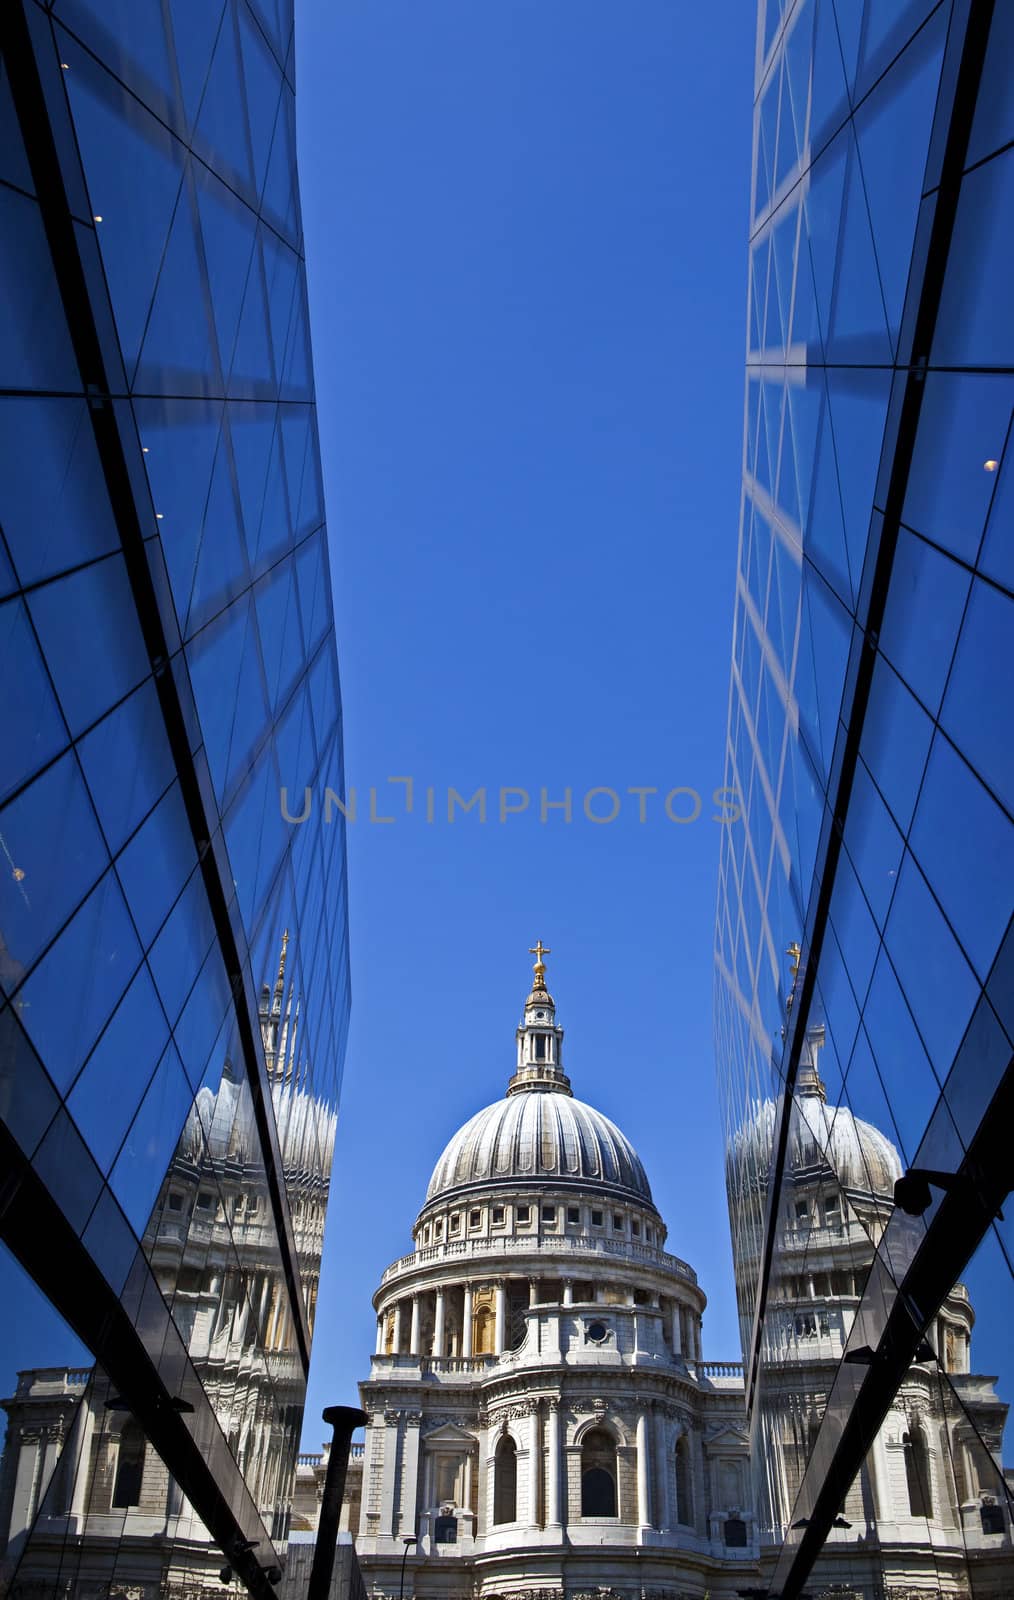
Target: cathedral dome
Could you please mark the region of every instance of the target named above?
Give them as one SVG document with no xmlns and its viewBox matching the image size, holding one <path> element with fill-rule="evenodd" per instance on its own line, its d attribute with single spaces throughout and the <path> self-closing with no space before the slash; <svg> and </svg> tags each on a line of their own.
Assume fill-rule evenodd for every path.
<svg viewBox="0 0 1014 1600">
<path fill-rule="evenodd" d="M 824 1086 L 816 1069 L 816 1055 L 823 1042 L 823 1028 L 809 1030 L 797 1078 L 786 1156 L 786 1169 L 799 1183 L 831 1174 L 843 1189 L 893 1200 L 894 1181 L 902 1175 L 903 1165 L 895 1144 L 875 1125 L 857 1117 L 847 1105 L 827 1105 Z M 755 1186 L 766 1184 L 774 1142 L 776 1110 L 774 1101 L 765 1100 L 733 1141 L 733 1159 L 742 1176 Z"/>
<path fill-rule="evenodd" d="M 652 1197 L 645 1171 L 632 1145 L 608 1117 L 553 1085 L 534 1085 L 523 1092 L 514 1093 L 477 1113 L 453 1136 L 437 1162 L 427 1190 L 427 1203 L 460 1188 L 501 1184 L 515 1188 L 520 1181 L 542 1180 L 597 1188 L 610 1193 L 622 1193 L 651 1205 Z"/>
</svg>

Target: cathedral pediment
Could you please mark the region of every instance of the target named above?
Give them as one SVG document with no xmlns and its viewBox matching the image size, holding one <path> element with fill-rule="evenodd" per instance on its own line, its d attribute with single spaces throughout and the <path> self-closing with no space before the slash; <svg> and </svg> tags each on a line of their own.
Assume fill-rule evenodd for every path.
<svg viewBox="0 0 1014 1600">
<path fill-rule="evenodd" d="M 710 1451 L 727 1449 L 746 1450 L 748 1446 L 748 1436 L 746 1431 L 732 1423 L 725 1423 L 706 1435 L 703 1441 L 705 1450 Z"/>
<path fill-rule="evenodd" d="M 438 1446 L 470 1447 L 477 1446 L 478 1440 L 476 1436 L 454 1423 L 444 1423 L 424 1432 L 423 1438 L 427 1447 Z"/>
</svg>

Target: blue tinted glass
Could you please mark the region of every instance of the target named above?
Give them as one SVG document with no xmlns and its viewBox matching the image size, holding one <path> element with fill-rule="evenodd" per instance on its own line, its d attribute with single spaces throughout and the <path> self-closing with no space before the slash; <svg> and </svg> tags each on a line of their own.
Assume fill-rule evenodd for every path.
<svg viewBox="0 0 1014 1600">
<path fill-rule="evenodd" d="M 154 681 L 147 681 L 78 743 L 78 755 L 110 849 L 115 853 L 168 787 L 175 772 Z"/>
<path fill-rule="evenodd" d="M 1014 56 L 1014 11 L 1007 5 L 996 5 L 993 10 L 988 49 L 976 103 L 975 116 L 967 157 L 969 165 L 979 162 L 1014 139 L 1014 82 L 1009 65 Z"/>
<path fill-rule="evenodd" d="M 901 869 L 886 931 L 886 942 L 898 977 L 927 1050 L 941 1080 L 949 1070 L 977 996 L 978 985 L 924 879 L 911 855 L 907 855 Z"/>
<path fill-rule="evenodd" d="M 155 116 L 150 114 L 127 89 L 70 41 L 61 45 L 72 68 L 66 76 L 93 214 L 102 218 L 96 228 L 128 376 L 136 362 L 182 180 L 184 149 Z M 158 39 L 161 33 L 160 19 L 154 18 L 151 26 L 138 29 L 144 37 Z"/>
<path fill-rule="evenodd" d="M 1014 827 L 945 738 L 937 734 L 929 761 L 910 838 L 912 849 L 963 946 L 983 981 L 988 973 L 1010 917 L 1010 886 L 1014 881 Z"/>
<path fill-rule="evenodd" d="M 0 71 L 0 177 L 5 183 L 9 183 L 29 193 L 34 193 L 34 185 L 11 94 L 8 74 L 5 62 Z"/>
<path fill-rule="evenodd" d="M 301 232 L 298 196 L 295 185 L 296 166 L 295 151 L 295 113 L 294 98 L 291 90 L 286 84 L 283 88 L 275 129 L 274 137 L 262 199 L 262 213 L 293 246 L 298 248 Z"/>
<path fill-rule="evenodd" d="M 245 6 L 238 6 L 237 13 L 241 56 L 246 102 L 250 110 L 249 120 L 255 193 L 259 196 L 263 185 L 281 90 L 281 71 L 277 61 L 269 49 L 261 31 L 253 22 Z"/>
<path fill-rule="evenodd" d="M 1014 361 L 1014 302 L 1007 291 L 1014 224 L 1014 148 L 964 176 L 933 347 L 932 364 L 942 366 L 1010 366 Z"/>
<path fill-rule="evenodd" d="M 66 1104 L 102 1171 L 107 1172 L 147 1087 L 155 1065 L 168 1040 L 168 1028 L 148 970 L 142 966 L 121 1001 L 79 1077 Z"/>
<path fill-rule="evenodd" d="M 922 189 L 945 35 L 946 9 L 942 6 L 931 24 L 922 31 L 856 113 L 855 123 L 864 183 L 872 221 L 875 248 L 892 337 L 897 340 Z"/>
<path fill-rule="evenodd" d="M 174 1048 L 170 1044 L 158 1066 L 127 1134 L 122 1149 L 110 1176 L 110 1185 L 132 1226 L 139 1235 L 143 1232 L 159 1191 L 163 1177 L 192 1104 L 192 1095 Z"/>
<path fill-rule="evenodd" d="M 79 733 L 138 685 L 149 673 L 149 663 L 138 623 L 123 558 L 115 555 L 54 581 L 33 592 L 28 603 L 66 717 L 73 733 Z"/>
<path fill-rule="evenodd" d="M 884 653 L 930 711 L 935 714 L 945 684 L 971 581 L 966 569 L 903 529 L 899 534 L 880 643 Z"/>
<path fill-rule="evenodd" d="M 830 339 L 825 341 L 829 362 L 883 364 L 891 362 L 892 354 L 887 331 L 886 316 L 861 169 L 853 140 L 847 165 L 846 198 L 836 260 L 837 280 L 834 298 Z"/>
<path fill-rule="evenodd" d="M 79 370 L 71 348 L 66 321 L 54 279 L 47 243 L 36 202 L 0 185 L 0 237 L 18 240 L 18 249 L 4 252 L 0 274 L 0 304 L 4 308 L 0 329 L 0 353 L 5 386 L 11 389 L 48 388 L 79 393 L 81 385 Z"/>
<path fill-rule="evenodd" d="M 931 722 L 908 690 L 882 657 L 875 666 L 873 684 L 861 741 L 861 754 L 900 828 L 905 831 L 908 827 L 921 781 L 933 731 Z"/>
<path fill-rule="evenodd" d="M 805 570 L 804 603 L 796 681 L 800 709 L 817 741 L 814 752 L 822 755 L 824 774 L 830 770 L 846 668 L 851 630 L 850 619 L 838 600 L 810 567 Z"/>
<path fill-rule="evenodd" d="M 164 120 L 171 120 L 174 97 L 170 60 L 160 0 L 59 0 L 58 15 L 126 85 Z M 61 45 L 68 41 L 60 30 Z"/>
<path fill-rule="evenodd" d="M 851 606 L 854 600 L 854 578 L 850 572 L 840 488 L 830 414 L 824 405 L 817 450 L 813 464 L 814 480 L 804 533 L 807 552 L 839 596 Z"/>
<path fill-rule="evenodd" d="M 174 1026 L 174 1039 L 180 1059 L 190 1083 L 196 1089 L 203 1079 L 212 1047 L 230 1008 L 231 994 L 221 954 L 217 946 L 213 945 L 182 1011 Z"/>
<path fill-rule="evenodd" d="M 222 366 L 224 373 L 230 370 L 240 314 L 256 238 L 256 216 L 236 195 L 202 166 L 197 173 L 197 192 L 202 234 Z"/>
<path fill-rule="evenodd" d="M 196 208 L 192 195 L 185 186 L 177 205 L 154 293 L 134 381 L 135 388 L 151 393 L 199 398 L 221 392 L 222 382 L 215 353 L 214 332 L 207 313 L 208 295 L 206 273 L 195 236 Z"/>
<path fill-rule="evenodd" d="M 1008 596 L 977 578 L 973 586 L 940 718 L 960 749 L 1009 811 L 1014 811 L 1014 744 L 1009 736 L 1014 723 L 1014 681 L 1010 668 L 1010 643 L 1014 626 L 1014 603 Z"/>
<path fill-rule="evenodd" d="M 850 570 L 854 585 L 858 588 L 864 566 L 891 384 L 891 373 L 828 371 L 829 402 L 844 516 Z"/>
<path fill-rule="evenodd" d="M 109 505 L 88 410 L 84 401 L 54 398 L 0 398 L 0 520 L 22 583 L 27 585 L 119 548 L 120 540 Z"/>
<path fill-rule="evenodd" d="M 185 115 L 188 125 L 192 126 L 202 99 L 223 12 L 225 0 L 170 0 L 177 65 L 180 77 Z"/>
<path fill-rule="evenodd" d="M 220 449 L 216 458 L 198 549 L 185 632 L 190 635 L 225 608 L 248 583 L 248 562 L 229 457 L 225 449 Z"/>
<path fill-rule="evenodd" d="M 116 860 L 117 871 L 145 948 L 150 944 L 190 875 L 196 863 L 196 851 L 178 784 L 174 784 Z"/>
<path fill-rule="evenodd" d="M 255 202 L 245 98 L 241 78 L 241 65 L 237 37 L 236 12 L 239 8 L 231 4 L 226 9 L 218 36 L 193 139 L 194 147 L 217 173 L 241 194 Z"/>
<path fill-rule="evenodd" d="M 215 933 L 201 875 L 194 873 L 149 953 L 149 964 L 170 1023 L 174 1025 L 209 949 Z"/>
<path fill-rule="evenodd" d="M 844 180 L 849 134 L 845 129 L 813 165 L 805 208 L 805 224 L 817 310 L 825 346 L 829 337 L 831 300 L 836 267 L 839 231 L 841 223 Z"/>
<path fill-rule="evenodd" d="M 864 1011 L 863 1025 L 856 1048 L 859 1053 L 865 1033 L 891 1106 L 907 1159 L 911 1161 L 919 1145 L 939 1094 L 939 1086 L 886 952 L 882 948 Z"/>
<path fill-rule="evenodd" d="M 1009 376 L 933 373 L 926 377 L 917 435 L 903 513 L 904 522 L 974 565 L 991 499 L 997 481 L 995 465 L 1003 453 L 1014 400 L 1014 379 Z"/>
<path fill-rule="evenodd" d="M 21 1025 L 14 1007 L 0 1005 L 0 1097 L 5 1125 L 25 1153 L 31 1155 L 56 1112 L 58 1104 L 56 1093 L 50 1081 L 39 1065 L 36 1054 Z M 6 982 L 6 957 L 0 953 L 0 982 Z"/>
<path fill-rule="evenodd" d="M 32 1159 L 35 1170 L 43 1180 L 51 1196 L 74 1227 L 79 1231 L 84 1228 L 98 1197 L 101 1187 L 101 1176 L 79 1134 L 65 1111 L 61 1108 Z"/>
<path fill-rule="evenodd" d="M 107 871 L 18 994 L 25 1024 L 52 1079 L 65 1092 L 137 967 L 142 955 L 115 876 Z"/>
<path fill-rule="evenodd" d="M 864 765 L 860 762 L 855 776 L 844 833 L 845 845 L 877 924 L 883 927 L 896 884 L 904 848 L 904 842 Z"/>
<path fill-rule="evenodd" d="M 15 597 L 0 605 L 0 684 L 18 684 L 18 692 L 7 697 L 5 705 L 5 736 L 0 745 L 0 800 L 29 778 L 67 742 L 66 730 L 33 635 L 24 603 Z"/>
<path fill-rule="evenodd" d="M 106 867 L 107 857 L 74 756 L 67 753 L 0 812 L 6 870 L 0 872 L 0 927 L 3 931 L 8 975 L 14 966 L 24 974 Z"/>
<path fill-rule="evenodd" d="M 231 737 L 237 698 L 237 687 L 247 631 L 249 602 L 241 599 L 201 631 L 187 649 L 189 669 L 204 734 L 207 754 L 217 794 L 224 795 Z"/>
<path fill-rule="evenodd" d="M 990 507 L 984 539 L 978 560 L 980 570 L 1014 592 L 1014 542 L 1009 535 L 1014 522 L 1014 456 L 1008 439 L 1006 449 L 998 464 L 994 497 Z"/>
</svg>

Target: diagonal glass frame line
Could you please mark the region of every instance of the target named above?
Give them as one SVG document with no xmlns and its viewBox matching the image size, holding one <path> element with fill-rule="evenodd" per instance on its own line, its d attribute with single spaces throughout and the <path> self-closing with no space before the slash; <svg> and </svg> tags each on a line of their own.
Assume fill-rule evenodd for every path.
<svg viewBox="0 0 1014 1600">
<path fill-rule="evenodd" d="M 90 292 L 95 286 L 82 257 L 54 129 L 69 112 L 46 75 L 51 23 L 30 0 L 12 0 L 2 14 L 2 45 L 40 205 L 55 277 L 66 310 L 91 422 L 168 738 L 173 751 L 207 898 L 232 991 L 236 1021 L 268 1173 L 268 1189 L 279 1236 L 287 1295 L 304 1374 L 308 1364 L 309 1330 L 299 1279 L 293 1226 L 284 1186 L 277 1128 L 272 1113 L 242 930 L 225 886 L 232 881 L 223 840 L 210 828 L 215 806 L 202 752 L 191 756 L 184 692 L 170 669 L 171 648 L 133 490 L 127 411 L 113 399 L 107 379 L 107 356 L 96 323 Z M 216 1444 L 213 1431 L 199 1438 L 173 1407 L 172 1398 L 136 1327 L 14 1143 L 5 1139 L 8 1171 L 20 1175 L 19 1197 L 5 1210 L 4 1231 L 10 1244 L 73 1327 L 89 1323 L 86 1340 L 126 1397 L 161 1455 L 182 1463 L 193 1505 L 221 1543 L 233 1544 L 262 1528 L 259 1516 L 223 1438 L 220 1446 L 230 1460 L 208 1460 L 208 1447 Z M 253 1556 L 247 1557 L 243 1575 L 252 1593 L 267 1597 L 274 1592 Z M 74 140 L 64 125 L 61 149 L 74 150 Z M 48 1204 L 52 1228 L 39 1228 L 39 1218 Z M 53 1251 L 51 1239 L 64 1237 L 64 1249 Z"/>
<path fill-rule="evenodd" d="M 904 323 L 912 329 L 909 361 L 897 370 L 881 464 L 881 481 L 887 484 L 880 536 L 868 555 L 863 592 L 866 610 L 851 650 L 847 682 L 852 685 L 851 703 L 836 740 L 829 793 L 834 797 L 822 827 L 797 989 L 786 1038 L 754 1322 L 746 1371 L 748 1407 L 752 1408 L 759 1378 L 762 1337 L 796 1077 L 809 1022 L 865 718 L 924 393 L 923 374 L 932 347 L 993 11 L 993 0 L 970 0 L 964 30 L 954 29 L 947 51 L 954 66 L 952 98 L 938 100 L 935 129 L 947 129 L 939 183 L 922 261 L 913 263 Z M 936 1250 L 919 1249 L 911 1259 L 905 1281 L 917 1291 L 915 1320 L 908 1298 L 899 1297 L 881 1333 L 881 1361 L 859 1386 L 851 1369 L 840 1368 L 835 1386 L 852 1384 L 854 1393 L 845 1400 L 845 1423 L 829 1402 L 807 1473 L 814 1490 L 806 1528 L 788 1535 L 775 1575 L 775 1590 L 786 1600 L 796 1600 L 828 1535 L 844 1491 L 851 1483 L 888 1408 L 925 1325 L 964 1267 L 991 1219 L 992 1211 L 976 1227 L 976 1207 L 989 1209 L 992 1190 L 1008 1181 L 1009 1154 L 984 1125 L 978 1136 L 985 1191 L 970 1201 L 962 1191 L 940 1203 L 931 1231 Z M 996 1091 L 993 1109 L 1009 1115 L 1014 1095 L 1014 1063 L 1010 1064 Z M 883 1282 L 868 1287 L 855 1321 L 857 1331 L 864 1323 L 864 1309 L 883 1293 Z M 961 1051 L 951 1072 L 961 1072 Z"/>
</svg>

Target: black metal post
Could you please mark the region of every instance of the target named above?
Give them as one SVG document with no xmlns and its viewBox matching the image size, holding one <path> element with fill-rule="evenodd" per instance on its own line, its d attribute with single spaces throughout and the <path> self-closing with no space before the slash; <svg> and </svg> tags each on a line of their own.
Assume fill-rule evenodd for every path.
<svg viewBox="0 0 1014 1600">
<path fill-rule="evenodd" d="M 313 1560 L 307 1592 L 307 1600 L 328 1600 L 332 1577 L 339 1521 L 352 1435 L 355 1429 L 366 1424 L 368 1419 L 366 1413 L 356 1408 L 342 1406 L 326 1407 L 322 1414 L 324 1422 L 332 1426 L 333 1434 L 326 1471 Z"/>
<path fill-rule="evenodd" d="M 404 1600 L 404 1592 L 405 1574 L 407 1559 L 410 1547 L 418 1542 L 416 1536 L 403 1536 L 404 1549 L 401 1567 L 399 1594 L 399 1600 Z"/>
</svg>

